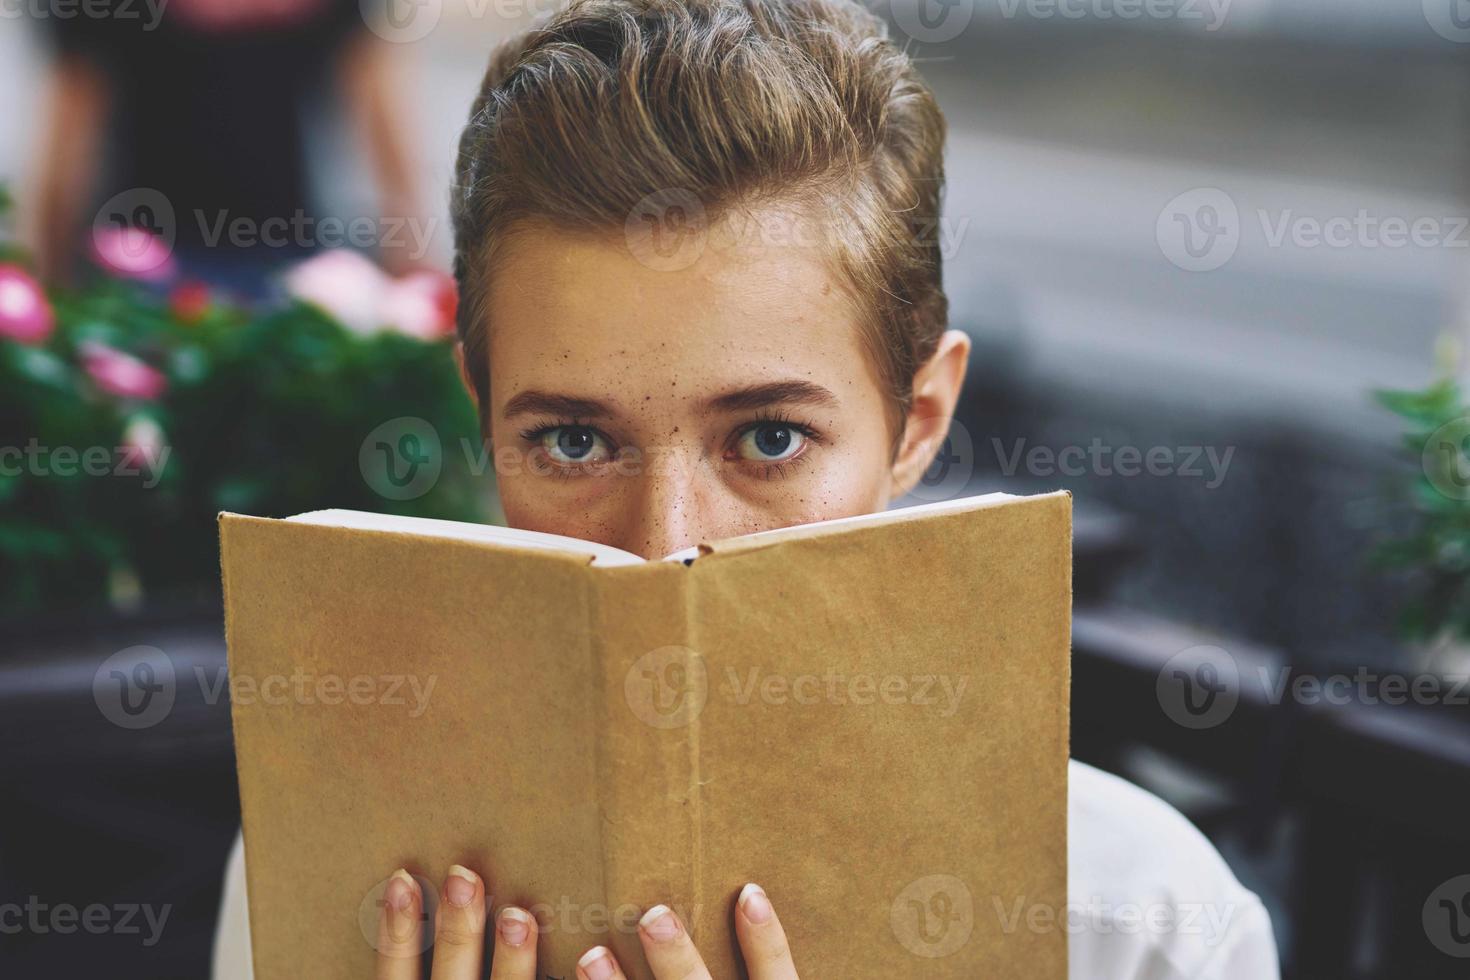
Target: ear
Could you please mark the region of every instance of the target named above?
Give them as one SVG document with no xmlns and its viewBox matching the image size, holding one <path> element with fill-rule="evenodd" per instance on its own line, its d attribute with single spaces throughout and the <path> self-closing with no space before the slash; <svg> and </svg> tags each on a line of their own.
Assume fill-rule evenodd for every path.
<svg viewBox="0 0 1470 980">
<path fill-rule="evenodd" d="M 890 499 L 896 499 L 913 488 L 933 460 L 948 432 L 963 384 L 968 365 L 971 341 L 962 331 L 950 329 L 944 333 L 934 353 L 915 375 L 911 403 L 905 419 L 903 432 L 891 469 Z"/>
<path fill-rule="evenodd" d="M 456 342 L 453 347 L 455 361 L 462 385 L 470 400 L 475 405 L 477 418 L 479 419 L 482 439 L 489 440 L 490 436 L 485 406 L 480 405 L 478 392 L 468 369 L 464 347 L 461 342 Z"/>
</svg>

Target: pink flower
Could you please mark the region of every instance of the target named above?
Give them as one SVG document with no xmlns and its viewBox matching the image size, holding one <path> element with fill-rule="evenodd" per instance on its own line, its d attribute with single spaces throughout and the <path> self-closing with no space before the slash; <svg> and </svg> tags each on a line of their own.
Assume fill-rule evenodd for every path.
<svg viewBox="0 0 1470 980">
<path fill-rule="evenodd" d="M 130 420 L 124 431 L 122 439 L 122 459 L 132 469 L 154 474 L 162 470 L 168 455 L 164 432 L 155 420 L 145 415 L 137 415 Z"/>
<path fill-rule="evenodd" d="M 428 341 L 445 336 L 454 330 L 457 293 L 452 279 L 441 272 L 422 270 L 394 280 L 363 254 L 345 249 L 325 252 L 298 265 L 287 273 L 285 282 L 288 294 L 317 308 L 360 336 L 389 331 Z"/>
<path fill-rule="evenodd" d="M 117 276 L 149 282 L 157 282 L 170 278 L 175 272 L 171 246 L 163 239 L 143 229 L 127 227 L 123 228 L 94 228 L 91 238 L 93 259 L 104 269 Z"/>
<path fill-rule="evenodd" d="M 79 347 L 84 369 L 101 391 L 118 397 L 150 401 L 159 398 L 167 388 L 167 380 L 161 372 L 135 357 L 103 344 L 89 341 Z"/>
<path fill-rule="evenodd" d="M 452 332 L 455 325 L 456 289 L 452 279 L 436 271 L 417 271 L 389 283 L 384 296 L 382 312 L 383 319 L 389 327 L 403 334 L 425 340 L 435 340 Z"/>
<path fill-rule="evenodd" d="M 55 324 L 54 314 L 40 286 L 27 272 L 14 264 L 0 264 L 0 336 L 28 344 L 41 344 L 51 335 Z"/>
<path fill-rule="evenodd" d="M 317 16 L 322 6 L 322 0 L 170 0 L 170 17 L 175 17 L 200 31 L 213 32 L 226 32 L 278 28 Z"/>
<path fill-rule="evenodd" d="M 326 252 L 302 262 L 287 273 L 285 280 L 286 291 L 296 299 L 316 307 L 356 334 L 374 333 L 383 326 L 380 308 L 388 280 L 385 274 L 370 260 L 358 252 L 343 249 Z"/>
</svg>

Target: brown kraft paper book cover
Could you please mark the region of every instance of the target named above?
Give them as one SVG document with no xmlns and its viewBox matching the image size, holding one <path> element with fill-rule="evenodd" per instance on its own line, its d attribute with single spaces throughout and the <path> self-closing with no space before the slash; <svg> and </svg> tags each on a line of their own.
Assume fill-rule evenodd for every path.
<svg viewBox="0 0 1470 980">
<path fill-rule="evenodd" d="M 258 980 L 371 977 L 380 897 L 388 874 L 405 866 L 435 893 L 447 866 L 463 862 L 486 876 L 491 914 L 507 903 L 531 909 L 541 924 L 539 976 L 572 978 L 579 955 L 598 943 L 612 948 L 631 977 L 647 978 L 635 929 L 642 910 L 662 901 L 682 915 L 715 977 L 742 977 L 733 932 L 733 901 L 748 880 L 772 894 L 804 978 L 1066 978 L 1066 840 L 1071 582 L 1071 495 L 995 495 L 704 543 L 685 560 L 645 561 L 612 549 L 505 529 L 330 511 L 281 521 L 221 514 L 222 567 L 255 973 Z"/>
</svg>

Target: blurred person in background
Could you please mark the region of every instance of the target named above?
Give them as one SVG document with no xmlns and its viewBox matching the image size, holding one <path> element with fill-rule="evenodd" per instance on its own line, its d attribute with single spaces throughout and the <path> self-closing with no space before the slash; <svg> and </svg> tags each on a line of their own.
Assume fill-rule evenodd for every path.
<svg viewBox="0 0 1470 980">
<path fill-rule="evenodd" d="M 66 279 L 86 253 L 103 265 L 158 263 L 252 299 L 264 294 L 272 272 L 319 247 L 342 244 L 374 248 L 391 271 L 400 272 L 422 256 L 410 236 L 373 232 L 408 222 L 420 227 L 390 47 L 368 30 L 354 0 L 169 0 L 165 4 L 125 5 L 108 0 L 107 13 L 45 18 L 56 49 L 43 118 L 33 211 L 23 215 L 43 278 Z M 333 84 L 364 137 L 382 214 L 393 220 L 324 224 L 310 185 L 308 127 L 319 99 Z"/>
</svg>

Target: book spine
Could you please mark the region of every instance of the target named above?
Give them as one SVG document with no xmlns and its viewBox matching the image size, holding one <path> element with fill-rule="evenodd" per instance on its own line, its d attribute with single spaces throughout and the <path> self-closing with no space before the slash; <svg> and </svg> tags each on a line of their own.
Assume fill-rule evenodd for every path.
<svg viewBox="0 0 1470 980">
<path fill-rule="evenodd" d="M 659 903 L 672 907 L 693 932 L 702 916 L 699 720 L 707 687 L 703 664 L 694 648 L 688 598 L 691 577 L 680 563 L 660 563 L 604 570 L 596 574 L 590 610 L 595 676 L 602 678 L 601 717 L 597 767 L 607 905 L 611 911 L 609 943 L 631 978 L 648 977 L 635 926 L 643 911 Z"/>
</svg>

